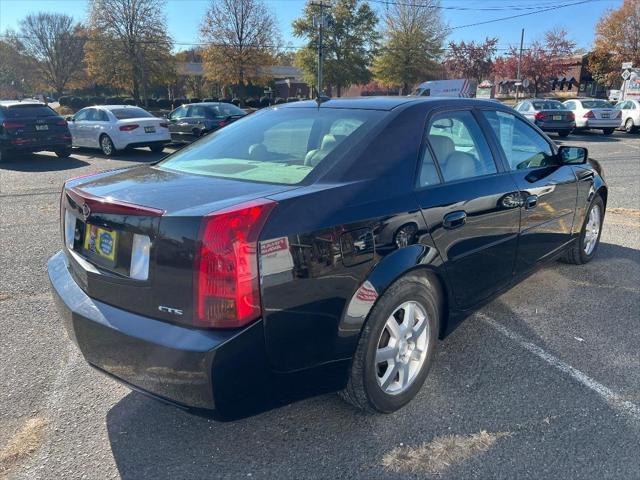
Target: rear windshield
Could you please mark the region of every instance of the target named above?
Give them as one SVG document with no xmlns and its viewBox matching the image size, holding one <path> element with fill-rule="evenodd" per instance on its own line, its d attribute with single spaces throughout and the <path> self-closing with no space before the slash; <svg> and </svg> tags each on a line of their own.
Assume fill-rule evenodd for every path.
<svg viewBox="0 0 640 480">
<path fill-rule="evenodd" d="M 111 111 L 115 117 L 119 120 L 153 117 L 150 113 L 140 108 L 132 107 L 134 108 L 130 108 L 112 109 Z"/>
<path fill-rule="evenodd" d="M 612 104 L 606 101 L 602 100 L 584 100 L 581 102 L 584 108 L 613 108 Z"/>
<path fill-rule="evenodd" d="M 384 116 L 384 112 L 370 110 L 313 108 L 276 108 L 256 112 L 183 149 L 159 164 L 159 167 L 190 173 L 243 180 L 283 184 L 296 184 L 301 182 L 342 143 L 353 141 L 353 137 L 367 132 Z"/>
<path fill-rule="evenodd" d="M 247 114 L 241 109 L 232 104 L 225 104 L 223 103 L 210 108 L 212 109 L 216 116 L 221 117 L 234 116 Z"/>
<path fill-rule="evenodd" d="M 57 116 L 58 114 L 49 107 L 44 105 L 16 105 L 3 109 L 4 115 L 7 118 L 16 118 L 39 117 L 46 117 Z"/>
<path fill-rule="evenodd" d="M 539 110 L 566 110 L 566 108 L 561 102 L 557 101 L 546 101 L 542 102 L 532 102 L 534 109 Z"/>
</svg>

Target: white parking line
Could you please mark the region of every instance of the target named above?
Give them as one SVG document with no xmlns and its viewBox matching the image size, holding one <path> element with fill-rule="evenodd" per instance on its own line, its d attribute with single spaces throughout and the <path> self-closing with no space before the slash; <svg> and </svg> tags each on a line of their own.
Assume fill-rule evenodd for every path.
<svg viewBox="0 0 640 480">
<path fill-rule="evenodd" d="M 606 401 L 615 408 L 632 417 L 636 420 L 640 420 L 640 406 L 626 400 L 620 395 L 607 387 L 599 383 L 585 374 L 547 352 L 538 346 L 526 340 L 518 334 L 510 330 L 486 315 L 481 313 L 474 314 L 480 319 L 508 338 L 514 341 L 527 350 L 559 370 L 569 375 L 583 385 L 597 393 Z"/>
</svg>

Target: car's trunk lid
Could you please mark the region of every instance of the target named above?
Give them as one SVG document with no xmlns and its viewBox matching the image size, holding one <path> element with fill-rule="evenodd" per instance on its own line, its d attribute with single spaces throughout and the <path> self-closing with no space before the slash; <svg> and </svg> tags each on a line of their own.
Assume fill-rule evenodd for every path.
<svg viewBox="0 0 640 480">
<path fill-rule="evenodd" d="M 154 167 L 139 167 L 105 173 L 66 183 L 62 199 L 63 236 L 68 239 L 66 251 L 69 258 L 72 272 L 78 283 L 90 296 L 123 309 L 155 318 L 177 322 L 190 323 L 193 300 L 193 267 L 202 215 L 249 200 L 268 196 L 294 187 L 216 178 L 176 172 Z"/>
</svg>

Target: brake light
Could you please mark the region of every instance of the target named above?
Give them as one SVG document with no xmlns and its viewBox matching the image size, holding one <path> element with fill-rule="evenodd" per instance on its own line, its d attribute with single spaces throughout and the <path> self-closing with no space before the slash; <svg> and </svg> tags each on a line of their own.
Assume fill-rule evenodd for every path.
<svg viewBox="0 0 640 480">
<path fill-rule="evenodd" d="M 583 115 L 583 118 L 591 118 L 589 119 L 595 118 L 593 111 L 589 111 Z"/>
<path fill-rule="evenodd" d="M 129 124 L 127 125 L 123 125 L 119 127 L 119 130 L 122 131 L 132 131 L 140 127 L 139 126 L 138 124 Z"/>
<path fill-rule="evenodd" d="M 535 119 L 537 120 L 541 120 L 545 118 L 546 118 L 546 114 L 545 114 L 541 112 L 537 112 L 535 115 Z"/>
<path fill-rule="evenodd" d="M 261 306 L 258 271 L 258 237 L 270 213 L 277 204 L 271 200 L 260 199 L 238 205 L 205 216 L 200 227 L 199 246 L 196 252 L 194 276 L 194 315 L 193 322 L 196 326 L 203 327 L 234 328 L 243 326 L 258 318 L 261 314 Z"/>
<path fill-rule="evenodd" d="M 168 123 L 160 123 L 159 126 L 163 128 L 168 128 Z"/>
<path fill-rule="evenodd" d="M 568 120 L 572 120 L 571 121 L 575 120 L 575 116 L 573 112 L 569 112 L 567 115 Z"/>
<path fill-rule="evenodd" d="M 12 121 L 5 121 L 2 123 L 2 127 L 6 129 L 15 129 L 26 128 L 26 124 L 22 122 Z"/>
<path fill-rule="evenodd" d="M 131 203 L 114 199 L 110 197 L 99 197 L 86 192 L 78 188 L 69 188 L 65 191 L 75 204 L 81 206 L 85 204 L 90 208 L 91 212 L 96 213 L 139 216 L 160 217 L 165 213 L 165 210 Z"/>
<path fill-rule="evenodd" d="M 66 127 L 68 126 L 68 122 L 66 120 L 62 119 L 57 121 L 56 122 L 56 126 L 61 126 Z"/>
<path fill-rule="evenodd" d="M 622 111 L 620 110 L 619 109 L 615 117 L 616 118 L 621 118 L 622 114 Z"/>
</svg>

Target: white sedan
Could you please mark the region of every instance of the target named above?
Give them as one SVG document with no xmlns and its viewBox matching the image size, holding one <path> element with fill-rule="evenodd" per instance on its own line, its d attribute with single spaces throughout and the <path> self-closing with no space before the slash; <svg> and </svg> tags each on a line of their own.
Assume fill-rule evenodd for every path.
<svg viewBox="0 0 640 480">
<path fill-rule="evenodd" d="M 632 133 L 636 131 L 640 128 L 640 100 L 627 100 L 621 102 L 616 105 L 617 109 L 621 110 L 622 114 L 622 121 L 621 125 L 627 133 Z"/>
<path fill-rule="evenodd" d="M 615 108 L 606 100 L 587 98 L 582 98 L 578 99 L 570 100 L 564 102 L 565 107 L 573 112 L 575 117 L 575 130 L 598 129 L 602 130 L 605 135 L 610 135 L 621 123 L 621 112 Z"/>
<path fill-rule="evenodd" d="M 149 147 L 152 152 L 161 152 L 166 144 L 170 143 L 171 139 L 167 121 L 161 118 L 155 117 L 150 113 L 140 107 L 124 105 L 90 106 L 79 111 L 72 117 L 68 118 L 69 129 L 72 136 L 72 146 L 79 147 L 99 148 L 107 156 L 113 156 L 120 150 L 139 147 Z"/>
</svg>

